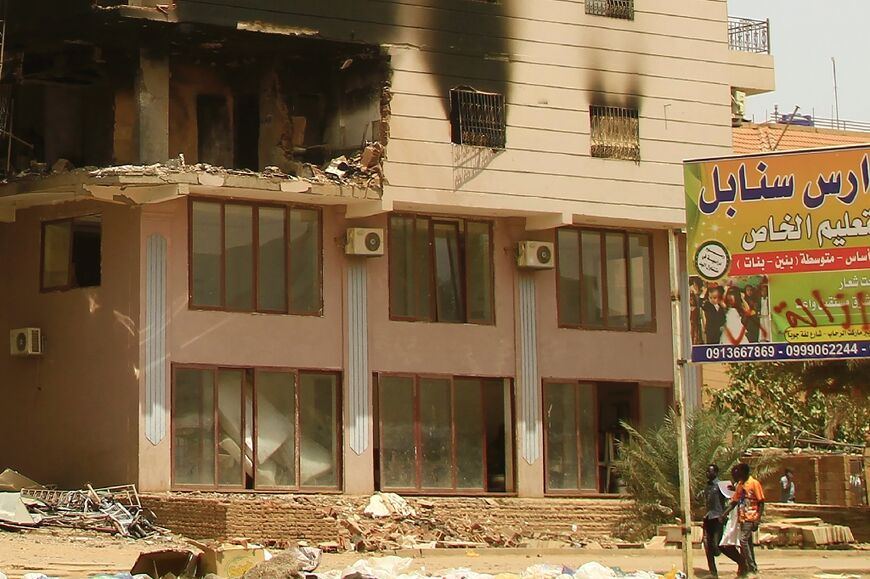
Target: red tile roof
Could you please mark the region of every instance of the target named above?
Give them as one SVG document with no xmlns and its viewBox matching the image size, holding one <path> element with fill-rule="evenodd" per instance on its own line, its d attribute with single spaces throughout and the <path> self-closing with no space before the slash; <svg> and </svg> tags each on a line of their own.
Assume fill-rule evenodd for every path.
<svg viewBox="0 0 870 579">
<path fill-rule="evenodd" d="M 779 144 L 776 150 L 785 150 L 842 145 L 870 143 L 870 132 L 844 131 L 795 125 L 775 124 L 745 124 L 733 129 L 732 136 L 734 153 L 741 154 L 772 151 L 779 139 Z"/>
</svg>

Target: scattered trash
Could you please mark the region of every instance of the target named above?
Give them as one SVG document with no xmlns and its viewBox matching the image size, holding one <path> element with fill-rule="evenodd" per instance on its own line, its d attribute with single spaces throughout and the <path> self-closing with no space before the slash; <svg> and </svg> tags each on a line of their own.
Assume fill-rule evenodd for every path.
<svg viewBox="0 0 870 579">
<path fill-rule="evenodd" d="M 161 579 L 170 573 L 176 577 L 187 576 L 192 577 L 196 572 L 198 557 L 192 551 L 174 550 L 163 550 L 159 551 L 149 552 L 140 554 L 130 571 L 133 576 L 146 576 L 155 579 Z"/>
<path fill-rule="evenodd" d="M 189 542 L 203 551 L 199 557 L 198 573 L 202 575 L 210 573 L 231 579 L 246 576 L 247 572 L 257 565 L 266 561 L 266 551 L 263 546 L 249 542 L 245 539 L 234 539 L 219 543 L 203 543 L 191 540 Z"/>
<path fill-rule="evenodd" d="M 17 492 L 24 488 L 44 488 L 42 485 L 30 479 L 11 469 L 7 468 L 0 475 L 0 492 Z"/>
<path fill-rule="evenodd" d="M 89 485 L 87 489 L 70 491 L 52 490 L 41 488 L 25 488 L 17 493 L 33 521 L 26 526 L 41 525 L 67 527 L 113 533 L 132 538 L 145 538 L 166 530 L 153 525 L 142 506 L 135 485 L 127 485 L 95 489 Z"/>
<path fill-rule="evenodd" d="M 394 493 L 376 493 L 370 497 L 369 502 L 364 511 L 365 514 L 375 518 L 386 517 L 396 515 L 400 517 L 412 517 L 416 515 L 415 510 L 400 496 Z"/>
</svg>

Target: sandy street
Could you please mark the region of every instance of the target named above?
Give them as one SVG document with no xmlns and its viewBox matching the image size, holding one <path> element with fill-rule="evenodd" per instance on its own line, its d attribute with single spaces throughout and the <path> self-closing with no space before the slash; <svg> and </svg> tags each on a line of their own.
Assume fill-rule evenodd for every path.
<svg viewBox="0 0 870 579">
<path fill-rule="evenodd" d="M 140 552 L 172 548 L 188 548 L 181 538 L 155 541 L 138 541 L 60 529 L 41 529 L 24 533 L 0 532 L 0 570 L 12 579 L 33 571 L 42 572 L 50 576 L 71 577 L 85 577 L 92 573 L 128 571 Z M 469 550 L 407 551 L 397 554 L 415 559 L 413 569 L 433 574 L 446 569 L 464 567 L 479 572 L 493 573 L 506 572 L 518 573 L 537 563 L 559 564 L 575 568 L 586 562 L 595 561 L 627 571 L 640 569 L 664 573 L 680 563 L 680 553 L 675 550 L 587 550 L 563 549 L 557 550 L 495 549 L 470 551 Z M 843 573 L 870 577 L 870 550 L 833 551 L 759 550 L 757 554 L 762 577 L 812 577 L 818 573 L 839 574 Z M 362 556 L 355 553 L 325 554 L 319 571 L 345 568 Z M 737 567 L 720 557 L 720 574 L 723 578 L 732 576 Z M 706 573 L 703 552 L 695 551 L 695 565 L 699 578 Z"/>
</svg>

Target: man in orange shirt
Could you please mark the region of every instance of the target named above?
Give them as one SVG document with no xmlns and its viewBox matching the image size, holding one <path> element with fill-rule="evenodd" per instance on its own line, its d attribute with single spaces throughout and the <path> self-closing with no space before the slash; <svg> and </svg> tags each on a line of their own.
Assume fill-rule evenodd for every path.
<svg viewBox="0 0 870 579">
<path fill-rule="evenodd" d="M 758 480 L 750 476 L 750 466 L 745 463 L 739 463 L 732 468 L 732 478 L 737 484 L 731 503 L 721 517 L 723 520 L 736 507 L 738 511 L 738 522 L 740 530 L 739 540 L 740 546 L 739 551 L 741 560 L 738 564 L 738 576 L 744 577 L 751 573 L 757 573 L 758 569 L 755 561 L 752 535 L 758 528 L 764 511 L 765 499 L 763 489 Z"/>
</svg>

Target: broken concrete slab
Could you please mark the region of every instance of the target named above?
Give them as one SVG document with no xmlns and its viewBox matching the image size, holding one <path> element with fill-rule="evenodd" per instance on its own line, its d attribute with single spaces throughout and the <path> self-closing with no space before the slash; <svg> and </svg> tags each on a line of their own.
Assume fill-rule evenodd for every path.
<svg viewBox="0 0 870 579">
<path fill-rule="evenodd" d="M 0 475 L 0 492 L 15 492 L 25 488 L 44 488 L 43 486 L 29 478 L 11 469 L 7 468 Z"/>
</svg>

